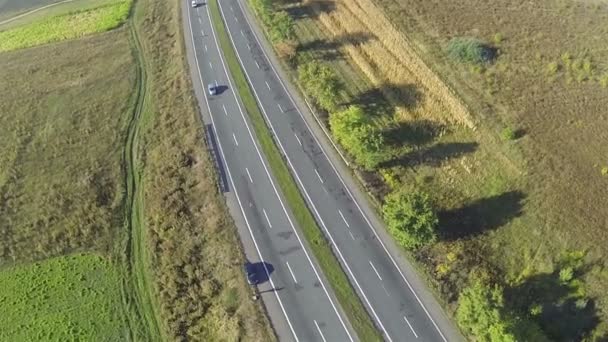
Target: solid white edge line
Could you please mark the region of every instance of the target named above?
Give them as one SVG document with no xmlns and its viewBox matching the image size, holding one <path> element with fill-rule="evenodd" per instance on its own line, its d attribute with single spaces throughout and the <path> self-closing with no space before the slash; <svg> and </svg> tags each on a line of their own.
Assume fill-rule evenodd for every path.
<svg viewBox="0 0 608 342">
<path fill-rule="evenodd" d="M 228 116 L 227 110 L 224 104 L 222 104 L 223 109 L 226 116 Z"/>
<path fill-rule="evenodd" d="M 237 147 L 239 145 L 235 135 L 234 132 L 232 135 L 235 143 Z"/>
<path fill-rule="evenodd" d="M 233 96 L 234 97 L 249 134 L 260 160 L 273 188 L 275 194 L 279 200 L 283 211 L 286 216 L 295 235 L 315 275 L 322 287 L 329 301 L 351 342 L 354 342 L 353 338 L 346 326 L 343 319 L 339 313 L 326 287 L 314 265 L 292 221 L 280 196 L 259 149 L 254 138 L 239 101 L 238 100 L 235 92 L 232 92 Z M 219 45 L 213 25 L 211 25 L 211 28 L 215 44 L 219 54 L 226 75 L 231 88 L 234 89 L 231 79 L 228 74 L 228 70 L 225 65 L 223 53 Z M 222 15 L 224 15 L 221 3 L 222 2 L 217 1 Z M 228 35 L 234 47 L 234 43 L 228 29 L 227 28 Z M 207 14 L 211 23 L 210 12 L 207 10 Z"/>
<path fill-rule="evenodd" d="M 320 328 L 316 320 L 313 320 L 314 323 L 318 331 L 321 336 L 323 341 L 326 342 L 327 342 L 327 341 Z"/>
<path fill-rule="evenodd" d="M 391 261 L 410 290 L 414 295 L 419 304 L 440 335 L 444 342 L 448 342 L 447 338 L 444 335 L 437 324 L 428 311 L 426 307 L 418 296 L 398 265 L 388 250 L 375 229 L 346 184 L 337 170 L 335 166 L 314 134 L 312 134 L 313 137 L 338 177 L 354 203 L 356 205 L 362 216 L 376 237 Z M 295 107 L 297 111 L 308 128 L 311 133 L 312 129 L 297 106 L 291 94 L 287 89 L 284 83 L 273 64 L 269 62 L 269 64 L 279 82 Z M 346 165 L 351 165 L 342 154 L 324 127 L 322 123 L 311 108 L 306 99 L 304 99 L 315 119 L 335 149 L 344 161 Z M 260 47 L 260 49 L 267 60 L 270 60 L 265 50 L 261 46 L 261 42 L 255 31 L 251 29 L 252 34 Z M 245 19 L 248 25 L 251 27 L 251 23 L 247 16 L 243 13 Z M 243 12 L 242 4 L 237 0 L 239 6 Z"/>
<path fill-rule="evenodd" d="M 362 296 L 387 339 L 392 342 L 392 340 L 370 302 L 351 269 L 337 245 L 326 225 L 309 195 L 291 161 L 282 144 L 279 139 L 275 139 L 279 146 L 300 186 L 312 208 L 315 214 L 329 238 L 335 250 L 338 254 L 344 265 Z M 251 87 L 263 114 L 273 133 L 276 137 L 277 134 L 260 100 L 255 87 Z M 249 82 L 251 82 L 248 74 L 241 59 L 229 29 L 227 28 L 228 35 L 234 48 L 242 68 Z M 222 7 L 220 6 L 220 12 Z"/>
<path fill-rule="evenodd" d="M 268 270 L 266 264 L 259 248 L 256 240 L 239 197 L 226 159 L 223 150 L 220 139 L 217 139 L 219 149 L 223 159 L 224 159 L 227 173 L 231 183 L 238 204 L 253 242 L 259 258 L 263 264 L 270 283 L 273 288 L 276 288 Z M 277 291 L 273 291 L 294 338 L 298 342 L 299 340 L 280 297 Z M 193 46 L 194 56 L 197 63 L 196 64 L 201 85 L 204 86 L 201 71 L 198 62 L 198 57 L 196 53 L 194 37 L 192 29 L 190 14 L 188 10 L 188 21 L 191 34 L 191 38 Z M 208 109 L 214 131 L 215 131 L 217 135 L 217 131 L 211 110 L 208 101 L 208 95 L 204 92 L 205 103 Z"/>
<path fill-rule="evenodd" d="M 303 146 L 301 141 L 298 136 L 294 133 L 294 135 L 300 146 Z"/>
<path fill-rule="evenodd" d="M 286 264 L 291 275 L 294 281 L 294 283 L 298 284 L 297 283 L 297 280 L 293 271 L 290 266 L 288 262 L 286 262 Z"/>
<path fill-rule="evenodd" d="M 318 171 L 316 170 L 318 169 L 314 169 L 314 171 L 318 178 L 321 183 L 324 184 L 324 180 L 321 177 Z"/>
<path fill-rule="evenodd" d="M 343 220 L 345 222 L 346 226 L 350 228 L 350 226 L 343 214 L 341 210 L 338 210 L 339 214 Z"/>
<path fill-rule="evenodd" d="M 379 273 L 373 264 L 371 260 L 370 259 L 369 263 L 380 280 L 381 282 L 382 280 L 382 279 Z"/>
<path fill-rule="evenodd" d="M 245 168 L 247 174 L 251 183 L 253 183 L 253 180 L 251 175 L 248 169 L 249 168 Z"/>
<path fill-rule="evenodd" d="M 272 225 L 270 220 L 264 208 L 263 209 L 263 213 L 266 219 L 270 229 L 271 227 L 272 229 Z"/>
<path fill-rule="evenodd" d="M 407 319 L 406 316 L 403 316 L 404 319 L 414 335 L 417 340 L 418 338 L 418 336 L 410 323 Z"/>
</svg>

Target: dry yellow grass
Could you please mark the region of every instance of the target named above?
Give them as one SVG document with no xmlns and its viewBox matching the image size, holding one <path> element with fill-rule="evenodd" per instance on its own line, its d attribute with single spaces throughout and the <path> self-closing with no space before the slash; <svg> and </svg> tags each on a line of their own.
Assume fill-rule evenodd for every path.
<svg viewBox="0 0 608 342">
<path fill-rule="evenodd" d="M 335 4 L 335 9 L 331 11 L 323 11 L 310 0 L 311 7 L 317 11 L 319 20 L 334 37 L 365 34 L 372 35 L 371 39 L 356 43 L 349 43 L 344 46 L 350 57 L 375 86 L 379 87 L 388 100 L 396 106 L 398 119 L 429 119 L 463 124 L 471 128 L 475 126 L 472 118 L 466 107 L 454 93 L 418 56 L 413 45 L 401 34 L 375 5 L 369 1 L 351 0 L 337 0 Z M 400 89 L 405 85 L 412 86 L 425 95 L 414 105 L 407 105 L 413 95 Z"/>
</svg>

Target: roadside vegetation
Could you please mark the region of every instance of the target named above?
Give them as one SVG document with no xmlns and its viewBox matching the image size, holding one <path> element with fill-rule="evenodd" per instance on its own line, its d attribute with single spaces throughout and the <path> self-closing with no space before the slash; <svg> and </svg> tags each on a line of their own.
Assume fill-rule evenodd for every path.
<svg viewBox="0 0 608 342">
<path fill-rule="evenodd" d="M 107 31 L 115 28 L 122 24 L 127 19 L 131 5 L 131 0 L 122 0 L 117 2 L 105 4 L 93 8 L 41 19 L 35 22 L 3 31 L 0 31 L 0 52 L 13 50 L 80 37 L 88 34 Z"/>
<path fill-rule="evenodd" d="M 581 340 L 598 341 L 608 336 L 608 273 L 603 259 L 608 252 L 602 222 L 606 221 L 605 199 L 606 144 L 603 88 L 607 82 L 606 49 L 597 49 L 599 36 L 607 30 L 601 26 L 605 5 L 552 3 L 551 9 L 530 4 L 508 7 L 461 1 L 443 4 L 405 0 L 355 0 L 313 1 L 277 1 L 263 10 L 288 13 L 293 21 L 295 53 L 286 54 L 275 40 L 271 40 L 290 75 L 354 163 L 353 171 L 384 215 L 389 231 L 413 258 L 453 317 L 475 297 L 504 297 L 504 303 L 518 303 L 499 308 L 495 304 L 480 305 L 502 313 L 491 317 L 492 326 L 474 326 L 460 319 L 463 332 L 477 339 L 528 340 Z M 563 254 L 576 254 L 583 266 L 562 270 Z M 549 320 L 573 322 L 567 328 L 554 329 Z M 544 294 L 541 304 L 520 289 Z M 249 0 L 259 18 L 263 16 L 258 0 Z M 484 274 L 482 291 L 472 273 Z M 404 193 L 428 193 L 415 201 Z M 263 21 L 267 34 L 275 29 L 272 22 Z M 563 15 L 571 19 L 566 26 L 559 23 Z M 570 281 L 559 282 L 560 273 Z M 580 39 L 568 39 L 575 32 Z M 489 329 L 497 333 L 488 337 Z"/>
</svg>

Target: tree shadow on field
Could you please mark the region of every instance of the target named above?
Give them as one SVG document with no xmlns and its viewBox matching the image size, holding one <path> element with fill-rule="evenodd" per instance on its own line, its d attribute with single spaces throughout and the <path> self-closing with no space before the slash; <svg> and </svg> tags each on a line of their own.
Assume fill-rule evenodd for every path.
<svg viewBox="0 0 608 342">
<path fill-rule="evenodd" d="M 287 5 L 282 9 L 288 13 L 293 20 L 296 20 L 308 18 L 314 19 L 321 13 L 328 13 L 332 12 L 336 9 L 336 5 L 334 1 L 311 1 L 307 4 L 303 4 L 302 1 L 297 1 L 289 0 Z"/>
<path fill-rule="evenodd" d="M 577 341 L 586 340 L 600 322 L 597 308 L 594 300 L 584 297 L 577 293 L 580 285 L 578 280 L 592 268 L 589 264 L 574 270 L 571 280 L 560 279 L 560 273 L 561 267 L 552 273 L 537 274 L 526 278 L 520 285 L 505 289 L 505 296 L 509 305 L 514 310 L 526 315 L 530 314 L 532 304 L 541 310 L 535 314 L 531 316 L 539 325 L 552 341 Z M 606 341 L 600 337 L 597 341 Z"/>
<path fill-rule="evenodd" d="M 427 120 L 416 120 L 418 121 L 406 122 L 400 122 L 391 126 L 383 131 L 385 141 L 389 146 L 398 147 L 405 145 L 410 145 L 421 146 L 429 143 L 438 136 L 438 134 L 442 128 L 442 126 L 434 122 Z"/>
<path fill-rule="evenodd" d="M 330 40 L 321 39 L 317 39 L 301 44 L 297 48 L 298 52 L 313 52 L 317 58 L 328 60 L 340 59 L 345 58 L 339 49 L 345 45 L 357 45 L 362 44 L 374 38 L 373 36 L 367 33 L 361 32 L 357 33 L 345 34 L 334 38 Z"/>
<path fill-rule="evenodd" d="M 389 168 L 399 166 L 407 166 L 411 167 L 422 164 L 436 167 L 450 159 L 461 157 L 463 155 L 472 153 L 477 150 L 478 144 L 475 142 L 470 142 L 466 143 L 438 143 L 430 147 L 417 150 L 404 154 L 380 163 L 379 168 Z"/>
<path fill-rule="evenodd" d="M 357 105 L 363 107 L 367 112 L 379 115 L 394 115 L 395 111 L 395 107 L 399 107 L 411 110 L 417 107 L 419 103 L 423 100 L 424 94 L 418 90 L 418 87 L 412 84 L 387 84 L 370 89 L 361 93 L 357 94 L 354 100 L 345 105 Z M 388 97 L 392 99 L 392 103 L 388 101 Z"/>
<path fill-rule="evenodd" d="M 499 195 L 478 199 L 460 208 L 438 212 L 439 222 L 439 234 L 440 238 L 450 241 L 479 235 L 487 231 L 496 229 L 506 224 L 511 220 L 522 215 L 523 201 L 526 195 L 520 191 L 509 191 Z"/>
</svg>

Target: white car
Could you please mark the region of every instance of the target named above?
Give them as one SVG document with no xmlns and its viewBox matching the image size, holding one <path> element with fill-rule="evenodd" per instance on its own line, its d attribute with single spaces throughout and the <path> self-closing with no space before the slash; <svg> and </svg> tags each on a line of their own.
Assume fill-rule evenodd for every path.
<svg viewBox="0 0 608 342">
<path fill-rule="evenodd" d="M 198 2 L 197 0 L 193 0 L 191 3 L 191 6 L 194 8 L 198 7 Z"/>
<path fill-rule="evenodd" d="M 216 86 L 212 84 L 208 84 L 207 88 L 208 90 L 209 95 L 216 95 L 217 93 L 217 86 Z"/>
</svg>

